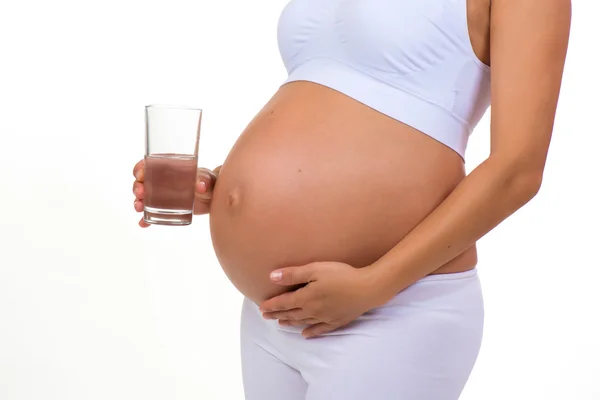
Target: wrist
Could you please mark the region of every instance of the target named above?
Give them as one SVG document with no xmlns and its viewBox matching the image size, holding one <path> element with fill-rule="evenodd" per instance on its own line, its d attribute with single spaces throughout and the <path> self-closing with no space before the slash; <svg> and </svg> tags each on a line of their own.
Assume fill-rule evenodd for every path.
<svg viewBox="0 0 600 400">
<path fill-rule="evenodd" d="M 364 281 L 367 286 L 367 290 L 371 295 L 374 307 L 378 307 L 384 305 L 396 295 L 400 291 L 396 289 L 394 279 L 389 274 L 381 265 L 375 263 L 362 268 L 365 275 Z"/>
</svg>

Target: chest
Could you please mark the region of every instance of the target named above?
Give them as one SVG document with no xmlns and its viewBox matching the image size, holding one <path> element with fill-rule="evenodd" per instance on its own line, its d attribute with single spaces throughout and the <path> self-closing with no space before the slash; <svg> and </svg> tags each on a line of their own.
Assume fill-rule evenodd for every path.
<svg viewBox="0 0 600 400">
<path fill-rule="evenodd" d="M 302 54 L 309 57 L 325 54 L 333 56 L 349 56 L 364 61 L 379 64 L 382 58 L 385 64 L 395 60 L 397 64 L 421 56 L 428 60 L 444 57 L 453 51 L 463 50 L 470 45 L 467 15 L 467 0 L 291 0 L 284 9 L 278 22 L 278 41 L 281 54 L 286 64 Z"/>
</svg>

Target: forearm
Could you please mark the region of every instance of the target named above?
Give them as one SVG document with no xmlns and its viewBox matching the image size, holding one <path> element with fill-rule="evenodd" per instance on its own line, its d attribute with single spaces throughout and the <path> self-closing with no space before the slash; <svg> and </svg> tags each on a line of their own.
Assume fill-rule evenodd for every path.
<svg viewBox="0 0 600 400">
<path fill-rule="evenodd" d="M 526 203 L 537 193 L 541 180 L 541 172 L 514 167 L 509 163 L 491 157 L 471 172 L 439 206 L 390 251 L 369 267 L 372 273 L 374 284 L 381 288 L 388 297 L 404 289 L 423 277 L 433 272 L 462 253 L 488 232 Z"/>
</svg>

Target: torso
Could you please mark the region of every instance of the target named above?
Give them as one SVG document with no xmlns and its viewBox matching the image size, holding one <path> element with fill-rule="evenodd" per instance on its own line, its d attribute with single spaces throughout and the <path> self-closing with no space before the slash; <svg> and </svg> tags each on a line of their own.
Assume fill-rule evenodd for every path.
<svg viewBox="0 0 600 400">
<path fill-rule="evenodd" d="M 226 274 L 241 293 L 258 303 L 286 290 L 269 282 L 269 272 L 279 267 L 303 265 L 315 261 L 341 261 L 356 267 L 366 266 L 384 255 L 445 199 L 465 176 L 464 163 L 460 156 L 448 147 L 413 128 L 378 112 L 338 92 L 317 84 L 302 81 L 284 84 L 243 132 L 223 164 L 214 192 L 210 218 L 211 232 L 216 254 Z M 474 51 L 483 62 L 489 60 L 489 1 L 469 1 L 469 26 Z M 474 246 L 439 269 L 435 273 L 459 272 L 473 268 L 478 260 Z"/>
</svg>

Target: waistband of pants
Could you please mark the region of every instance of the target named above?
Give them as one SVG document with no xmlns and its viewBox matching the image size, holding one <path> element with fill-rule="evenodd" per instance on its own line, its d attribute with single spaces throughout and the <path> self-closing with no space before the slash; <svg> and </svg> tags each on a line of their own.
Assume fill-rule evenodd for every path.
<svg viewBox="0 0 600 400">
<path fill-rule="evenodd" d="M 467 279 L 478 274 L 478 268 L 473 268 L 473 269 L 462 272 L 453 273 L 431 274 L 424 277 L 417 281 L 416 283 L 432 281 L 453 280 Z"/>
</svg>

